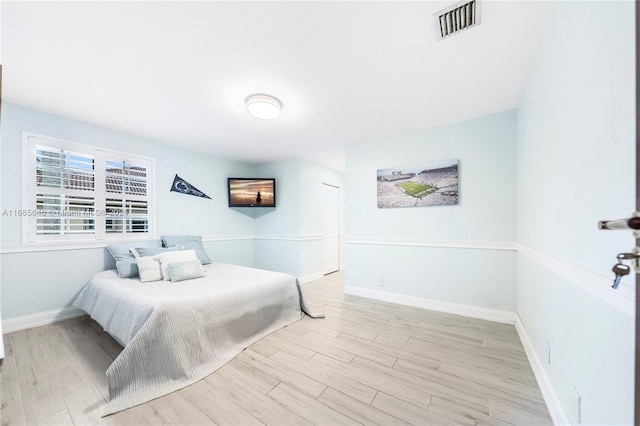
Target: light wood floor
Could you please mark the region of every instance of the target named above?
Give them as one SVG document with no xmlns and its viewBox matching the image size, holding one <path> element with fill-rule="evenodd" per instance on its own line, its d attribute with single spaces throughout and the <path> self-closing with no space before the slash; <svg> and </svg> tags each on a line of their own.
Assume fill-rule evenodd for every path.
<svg viewBox="0 0 640 426">
<path fill-rule="evenodd" d="M 306 285 L 307 292 L 316 310 L 324 312 L 328 318 L 320 320 L 306 318 L 257 342 L 226 365 L 200 382 L 164 397 L 114 415 L 100 419 L 109 392 L 104 372 L 122 348 L 93 321 L 85 317 L 4 335 L 7 356 L 0 370 L 2 407 L 0 412 L 2 425 L 25 424 L 116 424 L 129 425 L 162 424 L 278 425 L 341 424 L 417 425 L 480 424 L 552 424 L 551 420 L 514 327 L 507 325 L 418 309 L 343 295 L 343 275 L 336 273 Z"/>
</svg>

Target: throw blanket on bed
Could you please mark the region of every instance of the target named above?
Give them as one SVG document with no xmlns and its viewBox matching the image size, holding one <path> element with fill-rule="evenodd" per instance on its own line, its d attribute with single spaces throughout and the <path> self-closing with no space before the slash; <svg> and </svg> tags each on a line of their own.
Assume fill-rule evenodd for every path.
<svg viewBox="0 0 640 426">
<path fill-rule="evenodd" d="M 257 340 L 302 318 L 301 308 L 312 317 L 323 317 L 308 312 L 302 288 L 294 277 L 284 274 L 222 264 L 207 267 L 205 277 L 180 283 L 142 283 L 133 279 L 119 279 L 111 270 L 96 275 L 78 296 L 73 305 L 86 311 L 125 347 L 106 372 L 109 383 L 110 400 L 104 413 L 108 415 L 144 403 L 192 384 L 215 371 Z"/>
</svg>

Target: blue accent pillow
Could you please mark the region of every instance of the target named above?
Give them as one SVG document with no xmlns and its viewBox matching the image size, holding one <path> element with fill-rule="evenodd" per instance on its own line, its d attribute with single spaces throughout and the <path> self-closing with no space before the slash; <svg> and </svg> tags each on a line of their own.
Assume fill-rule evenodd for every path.
<svg viewBox="0 0 640 426">
<path fill-rule="evenodd" d="M 130 251 L 133 256 L 137 258 L 142 257 L 154 256 L 163 253 L 173 251 L 182 251 L 184 250 L 183 246 L 179 245 L 178 246 L 166 247 L 141 247 L 131 248 Z"/>
<path fill-rule="evenodd" d="M 162 247 L 162 243 L 161 240 L 147 240 L 149 241 L 138 242 L 130 241 L 111 244 L 106 247 L 116 262 L 116 267 L 118 271 L 118 276 L 122 278 L 138 277 L 138 270 L 135 257 L 130 252 L 131 247 Z"/>
<path fill-rule="evenodd" d="M 177 282 L 192 279 L 199 278 L 204 276 L 204 271 L 201 263 L 198 259 L 189 261 L 169 263 L 168 267 L 171 278 L 171 282 Z"/>
<path fill-rule="evenodd" d="M 202 244 L 201 236 L 185 235 L 181 236 L 161 236 L 164 247 L 170 247 L 178 245 L 182 245 L 185 250 L 194 249 L 196 252 L 197 257 L 198 257 L 203 265 L 209 264 L 212 262 L 205 250 Z"/>
</svg>

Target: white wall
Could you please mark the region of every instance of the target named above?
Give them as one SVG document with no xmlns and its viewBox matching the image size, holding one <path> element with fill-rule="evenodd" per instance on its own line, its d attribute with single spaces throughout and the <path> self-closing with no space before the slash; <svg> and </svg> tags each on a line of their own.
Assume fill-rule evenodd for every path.
<svg viewBox="0 0 640 426">
<path fill-rule="evenodd" d="M 28 131 L 74 141 L 152 157 L 156 159 L 156 234 L 196 234 L 221 239 L 204 243 L 206 248 L 214 260 L 254 266 L 254 217 L 240 214 L 228 208 L 226 180 L 228 176 L 250 174 L 254 168 L 244 164 L 220 159 L 164 145 L 9 103 L 2 103 L 1 185 L 1 209 L 21 209 L 21 131 Z M 19 217 L 3 216 L 1 226 L 2 315 L 5 319 L 69 306 L 75 296 L 92 275 L 101 270 L 113 267 L 113 260 L 104 248 L 73 250 L 23 252 L 21 245 L 21 221 Z M 211 200 L 181 194 L 169 191 L 176 173 L 210 196 Z M 247 239 L 226 240 L 227 237 Z"/>
<path fill-rule="evenodd" d="M 634 2 L 557 2 L 546 38 L 529 78 L 518 112 L 518 239 L 523 249 L 518 260 L 518 312 L 540 359 L 544 359 L 545 343 L 551 344 L 552 362 L 545 369 L 564 411 L 572 423 L 577 423 L 572 394 L 575 387 L 582 397 L 582 424 L 629 424 L 633 422 L 634 324 L 633 313 L 619 307 L 633 305 L 633 300 L 626 300 L 624 294 L 633 294 L 633 277 L 626 278 L 621 291 L 609 289 L 616 253 L 633 249 L 634 243 L 630 233 L 597 230 L 597 220 L 625 217 L 635 210 L 635 127 Z M 531 249 L 548 256 L 548 260 L 527 254 Z"/>
<path fill-rule="evenodd" d="M 514 311 L 516 306 L 516 256 L 513 243 L 516 237 L 516 170 L 516 111 L 502 113 L 458 123 L 391 140 L 348 146 L 346 153 L 346 193 L 347 286 L 495 309 Z M 376 169 L 396 166 L 425 164 L 446 159 L 459 159 L 459 204 L 454 206 L 378 209 L 376 202 Z M 384 287 L 376 287 L 377 277 L 383 277 Z"/>
</svg>

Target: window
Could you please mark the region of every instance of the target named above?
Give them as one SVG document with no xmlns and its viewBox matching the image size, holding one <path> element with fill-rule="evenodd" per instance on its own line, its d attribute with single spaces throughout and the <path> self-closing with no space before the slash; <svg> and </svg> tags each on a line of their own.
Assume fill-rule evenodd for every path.
<svg viewBox="0 0 640 426">
<path fill-rule="evenodd" d="M 26 241 L 75 240 L 97 240 L 123 238 L 138 238 L 152 235 L 153 160 L 147 158 L 38 135 L 23 133 L 23 153 L 27 163 L 24 168 L 24 189 L 23 208 L 20 213 L 24 216 L 24 236 Z"/>
</svg>

